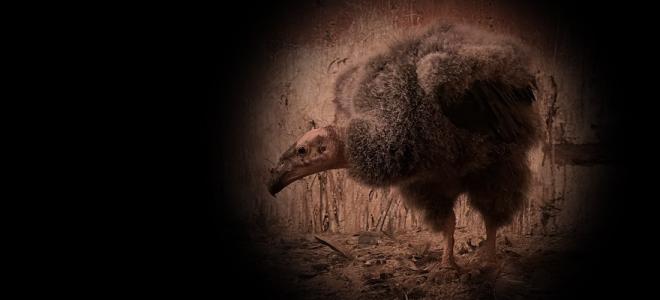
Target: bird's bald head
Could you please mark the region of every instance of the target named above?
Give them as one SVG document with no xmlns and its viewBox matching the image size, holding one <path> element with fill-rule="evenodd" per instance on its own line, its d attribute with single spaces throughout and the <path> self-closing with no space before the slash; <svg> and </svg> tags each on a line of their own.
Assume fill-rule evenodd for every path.
<svg viewBox="0 0 660 300">
<path fill-rule="evenodd" d="M 286 151 L 282 154 L 276 167 L 271 170 L 271 179 L 268 185 L 269 192 L 274 195 L 291 183 L 306 176 L 327 170 L 347 167 L 347 163 L 344 155 L 344 142 L 341 137 L 340 130 L 334 126 L 328 126 L 326 127 L 310 130 L 301 137 Z"/>
</svg>

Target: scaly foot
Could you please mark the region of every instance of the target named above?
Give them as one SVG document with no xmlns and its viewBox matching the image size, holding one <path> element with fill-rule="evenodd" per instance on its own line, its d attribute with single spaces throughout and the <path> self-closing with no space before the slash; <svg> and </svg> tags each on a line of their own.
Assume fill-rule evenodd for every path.
<svg viewBox="0 0 660 300">
<path fill-rule="evenodd" d="M 497 259 L 495 253 L 495 251 L 486 247 L 480 247 L 475 253 L 473 257 L 469 260 L 469 264 L 476 265 L 481 269 L 488 269 L 493 268 L 497 266 Z"/>
<path fill-rule="evenodd" d="M 435 282 L 440 284 L 457 280 L 460 276 L 461 270 L 453 259 L 444 259 L 441 261 L 436 263 L 428 268 L 427 269 L 429 272 L 429 279 Z"/>
</svg>

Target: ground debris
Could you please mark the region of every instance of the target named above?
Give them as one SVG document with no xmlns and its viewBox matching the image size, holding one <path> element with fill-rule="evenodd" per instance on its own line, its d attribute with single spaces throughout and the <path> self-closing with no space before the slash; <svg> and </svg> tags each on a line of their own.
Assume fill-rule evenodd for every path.
<svg viewBox="0 0 660 300">
<path fill-rule="evenodd" d="M 562 252 L 561 248 L 553 247 L 554 242 L 543 236 L 535 237 L 511 235 L 501 236 L 498 240 L 498 264 L 485 266 L 474 260 L 478 253 L 478 245 L 484 238 L 459 231 L 456 235 L 456 259 L 459 269 L 445 269 L 437 267 L 443 252 L 442 238 L 431 232 L 397 233 L 397 240 L 392 240 L 379 232 L 364 232 L 353 235 L 340 234 L 295 236 L 289 239 L 264 240 L 272 258 L 265 262 L 269 267 L 297 271 L 289 272 L 296 289 L 312 299 L 519 299 L 529 299 L 539 295 L 548 295 L 556 285 L 552 286 L 554 258 Z"/>
</svg>

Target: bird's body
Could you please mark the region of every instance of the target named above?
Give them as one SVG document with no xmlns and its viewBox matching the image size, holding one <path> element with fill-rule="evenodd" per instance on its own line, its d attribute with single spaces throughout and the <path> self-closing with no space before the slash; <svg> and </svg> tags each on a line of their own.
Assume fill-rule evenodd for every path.
<svg viewBox="0 0 660 300">
<path fill-rule="evenodd" d="M 526 162 L 527 152 L 537 137 L 538 118 L 532 107 L 534 80 L 524 48 L 509 38 L 482 32 L 469 27 L 441 25 L 433 27 L 423 34 L 400 41 L 390 47 L 383 53 L 370 58 L 340 75 L 336 85 L 336 123 L 346 127 L 346 152 L 351 176 L 364 184 L 375 186 L 398 185 L 411 204 L 425 210 L 431 217 L 427 220 L 432 224 L 437 223 L 445 211 L 449 211 L 459 193 L 468 193 L 471 202 L 483 215 L 499 225 L 507 223 L 523 199 L 529 176 Z M 434 190 L 434 197 L 447 199 L 426 200 L 424 196 L 414 190 Z"/>
<path fill-rule="evenodd" d="M 460 194 L 467 194 L 470 202 L 483 216 L 487 229 L 487 243 L 494 253 L 496 229 L 508 223 L 524 199 L 530 178 L 526 155 L 538 137 L 539 119 L 533 108 L 535 82 L 525 48 L 512 39 L 463 26 L 437 25 L 420 34 L 399 40 L 384 51 L 346 69 L 337 79 L 335 87 L 335 124 L 294 144 L 293 149 L 303 149 L 300 168 L 314 164 L 304 160 L 313 150 L 308 145 L 334 144 L 337 151 L 323 169 L 348 168 L 351 177 L 366 185 L 378 187 L 393 186 L 398 188 L 408 204 L 422 210 L 428 223 L 436 230 L 444 232 L 446 243 L 444 262 L 453 264 L 453 233 L 455 220 L 453 205 Z M 284 154 L 278 167 L 284 167 L 282 161 L 292 159 Z M 329 157 L 323 145 L 317 152 Z M 313 141 L 309 138 L 317 135 L 321 138 Z"/>
</svg>

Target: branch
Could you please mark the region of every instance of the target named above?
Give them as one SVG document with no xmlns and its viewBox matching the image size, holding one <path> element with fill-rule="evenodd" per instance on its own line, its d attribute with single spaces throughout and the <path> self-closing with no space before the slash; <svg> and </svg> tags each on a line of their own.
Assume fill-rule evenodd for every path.
<svg viewBox="0 0 660 300">
<path fill-rule="evenodd" d="M 323 239 L 318 236 L 314 235 L 315 239 L 321 243 L 327 246 L 333 250 L 337 252 L 346 258 L 351 259 L 353 259 L 352 255 L 347 251 L 343 249 L 339 246 L 334 244 L 329 241 Z"/>
</svg>

